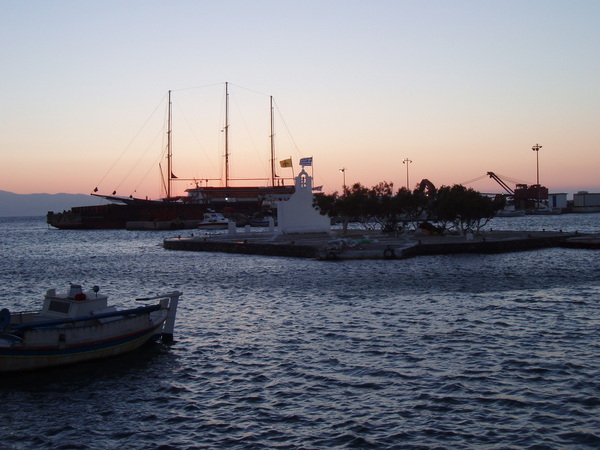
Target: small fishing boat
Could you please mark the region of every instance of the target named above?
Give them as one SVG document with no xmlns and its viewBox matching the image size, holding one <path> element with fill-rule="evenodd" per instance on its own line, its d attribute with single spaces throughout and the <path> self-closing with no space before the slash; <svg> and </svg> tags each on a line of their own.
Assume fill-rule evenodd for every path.
<svg viewBox="0 0 600 450">
<path fill-rule="evenodd" d="M 67 293 L 57 293 L 55 289 L 48 290 L 44 299 L 42 310 L 37 312 L 23 312 L 11 313 L 7 308 L 0 310 L 0 372 L 10 372 L 31 370 L 70 364 L 114 356 L 135 350 L 149 341 L 161 339 L 166 343 L 173 342 L 173 332 L 178 301 L 182 293 L 177 291 L 153 297 L 135 299 L 147 302 L 158 300 L 156 304 L 148 304 L 134 308 L 118 310 L 115 306 L 109 306 L 107 296 L 100 294 L 97 285 L 90 292 L 83 292 L 81 286 L 72 284 Z"/>
<path fill-rule="evenodd" d="M 202 230 L 210 230 L 227 229 L 231 221 L 225 217 L 220 213 L 210 211 L 205 213 L 202 221 L 198 224 L 198 228 Z"/>
</svg>

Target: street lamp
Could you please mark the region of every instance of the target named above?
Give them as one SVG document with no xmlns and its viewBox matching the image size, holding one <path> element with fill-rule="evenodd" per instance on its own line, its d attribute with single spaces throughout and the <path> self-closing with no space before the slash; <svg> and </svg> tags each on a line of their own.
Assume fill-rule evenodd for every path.
<svg viewBox="0 0 600 450">
<path fill-rule="evenodd" d="M 541 194 L 540 190 L 539 169 L 539 150 L 543 147 L 537 143 L 532 147 L 532 150 L 536 152 L 536 179 L 538 194 L 538 199 L 537 208 L 540 208 L 540 203 L 541 199 L 540 198 Z"/>
<path fill-rule="evenodd" d="M 411 162 L 413 161 L 408 158 L 406 158 L 403 160 L 403 164 L 406 164 L 406 186 L 408 190 L 410 189 L 409 180 L 409 163 L 413 163 Z"/>
<path fill-rule="evenodd" d="M 345 167 L 342 168 L 338 170 L 343 174 L 343 189 L 345 192 L 346 186 L 346 179 L 345 175 L 346 169 Z"/>
<path fill-rule="evenodd" d="M 537 185 L 541 184 L 540 183 L 539 178 L 539 149 L 543 148 L 542 147 L 542 146 L 536 143 L 532 148 L 532 150 L 536 152 L 536 156 L 537 174 Z"/>
</svg>

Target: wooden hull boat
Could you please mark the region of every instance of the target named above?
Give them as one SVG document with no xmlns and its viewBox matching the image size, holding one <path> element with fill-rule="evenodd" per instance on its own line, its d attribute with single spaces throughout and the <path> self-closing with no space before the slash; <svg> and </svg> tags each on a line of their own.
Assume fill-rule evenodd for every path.
<svg viewBox="0 0 600 450">
<path fill-rule="evenodd" d="M 0 310 L 0 372 L 24 371 L 71 364 L 114 356 L 135 350 L 147 342 L 153 340 L 161 339 L 165 342 L 172 342 L 173 331 L 178 300 L 182 292 L 175 292 L 151 298 L 136 299 L 142 301 L 159 300 L 157 304 L 122 310 L 107 305 L 107 297 L 99 294 L 96 286 L 92 292 L 84 293 L 79 285 L 72 285 L 67 294 L 58 294 L 52 289 L 47 292 L 41 312 L 10 313 L 7 309 Z"/>
</svg>

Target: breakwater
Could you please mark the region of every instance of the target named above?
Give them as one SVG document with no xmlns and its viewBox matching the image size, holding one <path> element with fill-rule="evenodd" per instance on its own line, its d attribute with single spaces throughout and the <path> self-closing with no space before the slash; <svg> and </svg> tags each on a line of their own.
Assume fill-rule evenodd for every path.
<svg viewBox="0 0 600 450">
<path fill-rule="evenodd" d="M 471 235 L 463 236 L 456 235 L 440 236 L 413 234 L 390 236 L 378 233 L 359 233 L 355 231 L 346 237 L 332 233 L 280 234 L 272 233 L 249 233 L 228 235 L 196 236 L 169 238 L 163 241 L 164 249 L 179 250 L 309 258 L 316 258 L 326 260 L 349 259 L 396 259 L 428 255 L 464 253 L 496 253 L 522 251 L 559 246 L 568 239 L 579 235 L 575 233 L 553 232 L 544 231 L 536 232 L 506 231 L 486 232 L 476 236 Z"/>
</svg>

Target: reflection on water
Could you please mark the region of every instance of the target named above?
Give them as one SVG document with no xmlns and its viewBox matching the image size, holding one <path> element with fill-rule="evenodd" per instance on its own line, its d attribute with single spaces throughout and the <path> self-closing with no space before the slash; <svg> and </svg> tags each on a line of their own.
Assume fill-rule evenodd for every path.
<svg viewBox="0 0 600 450">
<path fill-rule="evenodd" d="M 120 358 L 34 374 L 1 377 L 3 445 L 16 448 L 109 448 L 127 446 L 135 448 L 240 447 L 375 447 L 518 448 L 534 446 L 586 448 L 599 446 L 600 386 L 598 382 L 600 265 L 597 251 L 556 249 L 494 255 L 461 255 L 422 257 L 405 260 L 328 262 L 289 258 L 166 251 L 159 245 L 171 232 L 83 231 L 48 230 L 41 218 L 31 219 L 0 219 L 0 285 L 4 306 L 14 310 L 38 306 L 47 287 L 66 288 L 69 282 L 100 286 L 116 303 L 129 304 L 133 298 L 173 289 L 183 290 L 176 330 L 177 343 L 171 347 L 153 346 Z M 598 232 L 598 214 L 494 219 L 494 229 L 538 229 Z"/>
</svg>

